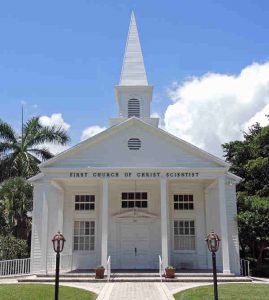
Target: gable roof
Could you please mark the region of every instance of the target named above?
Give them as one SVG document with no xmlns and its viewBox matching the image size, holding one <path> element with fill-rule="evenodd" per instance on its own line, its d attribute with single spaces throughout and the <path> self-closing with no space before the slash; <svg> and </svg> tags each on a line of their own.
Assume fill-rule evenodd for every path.
<svg viewBox="0 0 269 300">
<path fill-rule="evenodd" d="M 132 117 L 118 124 L 113 126 L 102 132 L 86 140 L 81 142 L 70 148 L 60 153 L 54 157 L 40 164 L 39 167 L 42 168 L 50 166 L 59 160 L 72 155 L 86 148 L 107 138 L 112 134 L 124 128 L 127 128 L 131 126 L 137 125 L 142 126 L 146 130 L 156 134 L 160 136 L 160 138 L 166 138 L 167 140 L 184 148 L 185 150 L 190 151 L 194 154 L 205 159 L 215 163 L 221 167 L 229 168 L 230 165 L 226 162 L 219 158 L 193 145 L 169 133 L 162 129 L 153 126 L 136 117 Z"/>
</svg>

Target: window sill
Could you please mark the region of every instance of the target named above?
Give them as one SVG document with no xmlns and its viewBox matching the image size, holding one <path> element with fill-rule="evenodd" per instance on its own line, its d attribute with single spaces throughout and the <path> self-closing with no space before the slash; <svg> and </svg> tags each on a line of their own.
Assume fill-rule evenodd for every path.
<svg viewBox="0 0 269 300">
<path fill-rule="evenodd" d="M 196 250 L 173 250 L 174 253 L 183 254 L 188 253 L 192 254 L 196 254 Z"/>
<path fill-rule="evenodd" d="M 123 207 L 125 208 L 121 207 L 121 210 L 148 210 L 148 207 L 130 207 L 132 208 L 128 207 Z"/>
<path fill-rule="evenodd" d="M 96 254 L 96 251 L 94 250 L 73 250 L 73 254 L 84 254 L 82 255 Z"/>
<path fill-rule="evenodd" d="M 96 214 L 96 211 L 94 210 L 84 211 L 80 211 L 76 210 L 74 211 L 76 215 L 91 215 Z"/>
</svg>

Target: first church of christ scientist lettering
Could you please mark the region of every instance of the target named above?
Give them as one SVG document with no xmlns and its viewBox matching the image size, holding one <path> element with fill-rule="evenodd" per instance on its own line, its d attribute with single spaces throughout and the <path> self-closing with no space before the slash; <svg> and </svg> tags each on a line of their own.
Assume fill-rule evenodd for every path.
<svg viewBox="0 0 269 300">
<path fill-rule="evenodd" d="M 122 173 L 116 172 L 92 172 L 94 173 L 86 172 L 70 172 L 68 177 L 77 178 L 91 178 L 89 177 L 96 178 L 120 178 L 125 177 L 132 178 L 130 177 L 145 178 L 159 178 L 163 177 L 172 178 L 190 178 L 199 177 L 199 173 L 195 172 L 163 172 L 165 173 L 157 172 L 126 172 Z"/>
</svg>

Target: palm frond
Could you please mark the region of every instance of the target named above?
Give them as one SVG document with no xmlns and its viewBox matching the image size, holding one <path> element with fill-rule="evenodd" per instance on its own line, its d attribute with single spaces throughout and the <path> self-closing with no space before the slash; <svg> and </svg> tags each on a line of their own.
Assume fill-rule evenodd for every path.
<svg viewBox="0 0 269 300">
<path fill-rule="evenodd" d="M 49 149 L 44 147 L 40 149 L 38 148 L 27 149 L 29 150 L 27 151 L 34 154 L 32 155 L 34 155 L 39 158 L 40 157 L 42 161 L 49 159 L 53 157 L 53 155 L 49 150 Z"/>
<path fill-rule="evenodd" d="M 18 137 L 10 125 L 0 120 L 0 182 L 10 177 L 20 176 L 27 178 L 36 175 L 39 171 L 38 164 L 43 161 L 52 157 L 54 155 L 43 144 L 50 143 L 65 145 L 70 139 L 66 131 L 62 127 L 56 126 L 43 126 L 39 121 L 39 117 L 33 117 L 23 125 L 23 137 Z"/>
<path fill-rule="evenodd" d="M 13 165 L 16 171 L 16 176 L 21 176 L 25 178 L 28 178 L 35 175 L 39 172 L 38 164 L 40 163 L 40 160 L 36 157 L 27 152 L 22 152 L 18 154 L 14 160 Z"/>
<path fill-rule="evenodd" d="M 16 168 L 14 162 L 16 159 L 16 155 L 18 154 L 13 152 L 8 154 L 7 154 L 1 158 L 0 163 L 0 182 L 8 178 L 16 176 Z"/>
<path fill-rule="evenodd" d="M 0 139 L 7 142 L 11 142 L 16 143 L 17 141 L 16 133 L 15 132 L 11 126 L 7 123 L 3 121 L 0 118 Z"/>
<path fill-rule="evenodd" d="M 42 127 L 42 126 L 39 122 L 39 117 L 33 117 L 27 121 L 23 126 L 23 139 L 26 140 L 29 138 L 31 138 L 32 135 L 38 132 Z"/>
<path fill-rule="evenodd" d="M 27 138 L 27 147 L 33 147 L 38 145 L 42 145 L 46 143 L 52 143 L 56 144 L 65 145 L 70 141 L 70 139 L 66 131 L 63 128 L 56 126 L 47 127 L 49 126 L 43 126 L 45 127 L 40 128 Z"/>
<path fill-rule="evenodd" d="M 9 142 L 0 142 L 0 159 L 2 159 L 5 155 L 9 153 L 13 150 L 13 152 L 16 147 L 14 147 L 14 144 Z"/>
</svg>

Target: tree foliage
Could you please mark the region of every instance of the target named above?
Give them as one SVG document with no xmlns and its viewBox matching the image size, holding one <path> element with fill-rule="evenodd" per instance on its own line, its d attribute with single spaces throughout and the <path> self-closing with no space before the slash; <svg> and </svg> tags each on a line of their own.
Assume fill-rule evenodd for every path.
<svg viewBox="0 0 269 300">
<path fill-rule="evenodd" d="M 237 200 L 238 214 L 239 236 L 240 244 L 243 256 L 248 252 L 254 258 L 258 260 L 258 266 L 261 262 L 264 251 L 269 245 L 269 157 L 269 126 L 262 127 L 257 123 L 250 127 L 248 132 L 245 132 L 243 141 L 233 141 L 223 145 L 226 160 L 231 164 L 230 171 L 241 177 L 242 181 L 238 186 Z"/>
<path fill-rule="evenodd" d="M 238 193 L 238 206 L 239 210 L 238 215 L 239 235 L 240 241 L 241 246 L 244 247 L 243 252 L 246 250 L 245 247 L 248 246 L 252 256 L 257 258 L 259 263 L 261 263 L 263 253 L 266 247 L 269 247 L 269 198 L 256 196 L 248 196 L 243 193 Z"/>
<path fill-rule="evenodd" d="M 9 235 L 5 236 L 0 235 L 0 260 L 8 260 L 24 258 L 29 257 L 28 250 L 28 246 L 26 241 L 24 240 L 18 239 L 13 236 Z"/>
<path fill-rule="evenodd" d="M 39 172 L 38 165 L 41 161 L 51 158 L 53 155 L 45 145 L 47 143 L 54 143 L 64 145 L 69 141 L 69 137 L 63 128 L 55 126 L 42 126 L 39 121 L 39 117 L 33 117 L 22 126 L 22 130 L 20 134 L 16 133 L 12 126 L 0 119 L 0 182 L 11 177 L 20 176 L 27 178 L 33 176 Z"/>
<path fill-rule="evenodd" d="M 244 141 L 234 141 L 223 145 L 226 160 L 232 165 L 230 170 L 237 175 L 243 178 L 243 180 L 238 187 L 238 191 L 245 191 L 249 195 L 257 195 L 263 197 L 269 197 L 269 126 L 261 127 L 259 123 L 257 123 L 250 127 L 248 133 L 244 132 Z"/>
<path fill-rule="evenodd" d="M 29 214 L 32 210 L 33 188 L 25 179 L 20 177 L 15 178 L 11 178 L 3 182 L 0 187 L 0 221 L 1 223 L 0 234 L 4 235 L 8 235 L 12 234 L 14 237 L 27 240 L 30 231 L 30 227 L 31 227 Z"/>
</svg>

